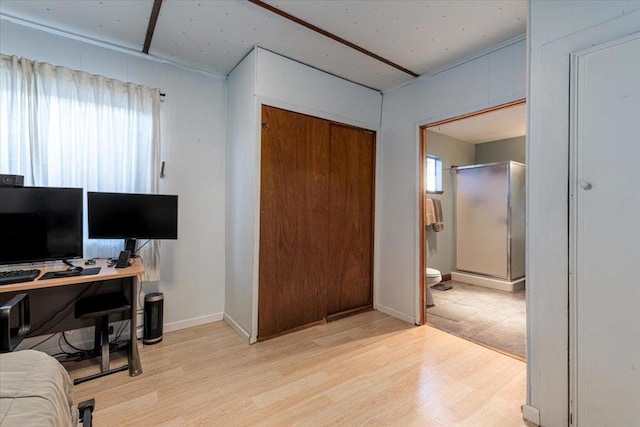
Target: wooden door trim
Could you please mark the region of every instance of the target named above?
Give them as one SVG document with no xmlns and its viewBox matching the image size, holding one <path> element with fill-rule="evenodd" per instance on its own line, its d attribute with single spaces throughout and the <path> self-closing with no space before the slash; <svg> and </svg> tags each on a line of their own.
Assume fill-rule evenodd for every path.
<svg viewBox="0 0 640 427">
<path fill-rule="evenodd" d="M 428 128 L 434 127 L 464 119 L 470 118 L 476 116 L 482 115 L 487 113 L 500 110 L 505 109 L 526 103 L 526 97 L 521 99 L 496 106 L 461 115 L 453 117 L 430 123 L 420 126 L 420 130 Z"/>
<path fill-rule="evenodd" d="M 420 142 L 419 179 L 419 238 L 420 242 L 419 253 L 419 305 L 420 309 L 417 324 L 422 325 L 426 324 L 426 279 L 425 275 L 426 269 L 426 261 L 427 251 L 425 250 L 426 240 L 426 226 L 424 218 L 425 214 L 426 193 L 425 182 L 425 157 L 427 152 L 426 127 L 420 127 Z"/>
</svg>

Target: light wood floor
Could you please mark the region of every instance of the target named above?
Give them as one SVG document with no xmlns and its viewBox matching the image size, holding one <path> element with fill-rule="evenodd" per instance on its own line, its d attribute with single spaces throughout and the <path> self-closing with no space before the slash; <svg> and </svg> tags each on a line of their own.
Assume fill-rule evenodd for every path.
<svg viewBox="0 0 640 427">
<path fill-rule="evenodd" d="M 132 425 L 143 426 L 244 426 L 251 425 L 282 426 L 293 425 L 320 426 L 365 425 L 438 426 L 524 426 L 519 408 L 525 401 L 525 363 L 428 326 L 414 327 L 376 311 L 372 311 L 249 346 L 243 342 L 227 324 L 219 322 L 165 334 L 162 344 L 140 347 L 144 374 L 130 378 L 127 373 L 120 373 L 75 386 L 75 402 L 96 398 L 95 427 Z M 98 367 L 67 366 L 73 378 L 84 375 Z"/>
</svg>

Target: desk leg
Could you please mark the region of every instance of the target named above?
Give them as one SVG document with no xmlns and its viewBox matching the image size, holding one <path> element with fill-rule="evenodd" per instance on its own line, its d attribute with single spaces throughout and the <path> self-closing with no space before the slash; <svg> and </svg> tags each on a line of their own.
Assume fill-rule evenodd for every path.
<svg viewBox="0 0 640 427">
<path fill-rule="evenodd" d="M 128 363 L 130 376 L 136 376 L 142 374 L 142 368 L 137 345 L 137 333 L 138 287 L 138 278 L 133 276 L 130 288 L 131 292 L 130 298 L 131 304 L 130 338 L 128 353 Z"/>
</svg>

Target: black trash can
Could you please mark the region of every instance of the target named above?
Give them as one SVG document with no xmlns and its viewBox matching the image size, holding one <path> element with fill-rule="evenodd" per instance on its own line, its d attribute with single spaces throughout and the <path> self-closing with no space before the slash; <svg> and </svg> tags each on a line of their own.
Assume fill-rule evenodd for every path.
<svg viewBox="0 0 640 427">
<path fill-rule="evenodd" d="M 155 344 L 161 342 L 163 337 L 163 307 L 164 295 L 161 293 L 148 293 L 144 299 L 144 330 L 143 343 L 147 345 Z"/>
</svg>

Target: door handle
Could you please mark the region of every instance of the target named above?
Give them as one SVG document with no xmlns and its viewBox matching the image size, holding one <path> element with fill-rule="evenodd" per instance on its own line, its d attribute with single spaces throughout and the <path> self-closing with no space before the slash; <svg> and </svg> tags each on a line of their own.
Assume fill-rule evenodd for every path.
<svg viewBox="0 0 640 427">
<path fill-rule="evenodd" d="M 579 185 L 583 190 L 588 191 L 592 189 L 592 184 L 587 181 L 581 181 Z"/>
</svg>

